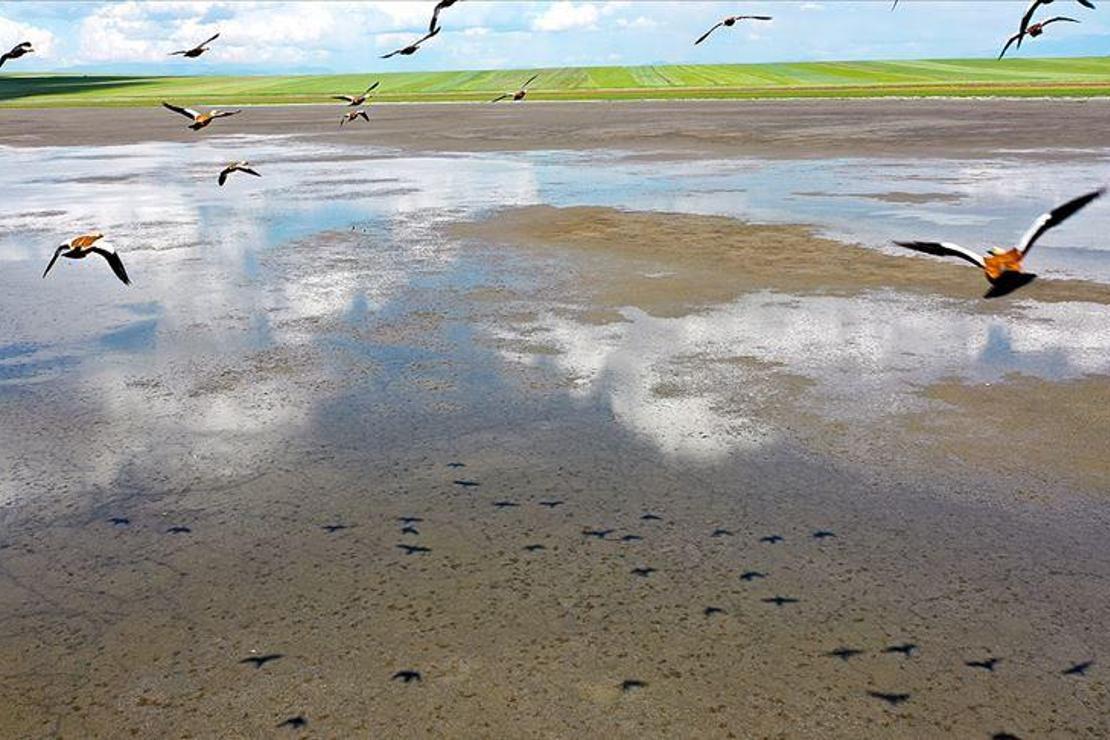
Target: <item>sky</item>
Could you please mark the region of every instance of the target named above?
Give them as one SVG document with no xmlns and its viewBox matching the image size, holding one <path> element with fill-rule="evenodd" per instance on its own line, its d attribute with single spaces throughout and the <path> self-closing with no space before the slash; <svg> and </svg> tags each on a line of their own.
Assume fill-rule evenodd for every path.
<svg viewBox="0 0 1110 740">
<path fill-rule="evenodd" d="M 1017 26 L 1028 0 L 903 0 L 892 12 L 890 0 L 789 0 L 742 2 L 694 2 L 690 0 L 553 0 L 549 2 L 463 0 L 441 14 L 442 32 L 413 56 L 378 59 L 381 54 L 409 43 L 428 29 L 433 0 L 298 2 L 200 1 L 194 2 L 20 2 L 0 1 L 0 47 L 7 48 L 27 39 L 35 43 L 36 53 L 8 63 L 3 71 L 60 71 L 162 74 L 298 74 L 607 65 L 780 62 L 785 61 L 994 57 Z M 1042 15 L 1073 15 L 1081 24 L 1057 24 L 1014 56 L 1110 55 L 1110 7 L 1091 11 L 1070 0 L 1042 9 Z M 724 16 L 739 13 L 770 14 L 775 20 L 722 29 L 699 47 L 692 41 Z M 171 51 L 195 45 L 217 31 L 222 34 L 209 53 L 194 61 L 167 55 Z"/>
</svg>

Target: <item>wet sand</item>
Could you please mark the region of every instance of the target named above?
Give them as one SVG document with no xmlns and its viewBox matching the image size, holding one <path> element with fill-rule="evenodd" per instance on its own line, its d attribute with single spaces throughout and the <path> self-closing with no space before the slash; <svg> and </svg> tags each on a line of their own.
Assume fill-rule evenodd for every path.
<svg viewBox="0 0 1110 740">
<path fill-rule="evenodd" d="M 42 325 L 9 313 L 0 325 L 18 341 L 0 346 L 0 617 L 0 735 L 16 737 L 560 737 L 600 735 L 662 737 L 1101 737 L 1108 735 L 1110 629 L 1109 393 L 1103 339 L 1107 286 L 1043 279 L 1011 299 L 983 303 L 980 274 L 936 261 L 898 258 L 816 236 L 811 227 L 755 225 L 724 218 L 592 208 L 525 207 L 454 220 L 436 209 L 291 236 L 237 236 L 266 244 L 248 259 L 188 243 L 155 254 L 172 280 L 150 268 L 128 299 L 76 269 L 44 287 L 38 261 L 11 261 L 1 286 Z M 75 290 L 91 314 L 124 310 L 133 318 L 87 340 L 48 311 L 62 290 Z M 1015 127 L 1048 119 L 1054 106 L 1025 104 Z M 652 152 L 647 124 L 612 140 Z M 257 669 L 240 660 L 272 652 L 283 656 Z M 691 126 L 719 109 L 691 104 Z M 303 732 L 277 726 L 295 715 L 308 720 Z M 415 534 L 402 533 L 402 516 L 420 517 Z M 419 683 L 391 679 L 402 670 L 420 671 Z M 846 646 L 863 652 L 846 660 L 828 654 Z M 668 141 L 674 154 L 690 144 L 684 134 Z M 1085 677 L 1062 671 L 1094 659 Z M 918 646 L 909 656 L 885 650 L 908 642 Z M 998 656 L 994 671 L 966 665 Z M 14 140 L 5 111 L 0 142 Z M 505 145 L 495 126 L 485 147 Z M 874 695 L 909 695 L 894 705 Z"/>
<path fill-rule="evenodd" d="M 260 134 L 302 136 L 427 152 L 457 152 L 616 149 L 653 157 L 694 157 L 762 156 L 771 157 L 896 156 L 985 156 L 1002 151 L 1034 157 L 1069 157 L 1069 150 L 1110 146 L 1110 137 L 1104 124 L 1110 109 L 1108 100 L 882 100 L 529 103 L 521 105 L 372 105 L 370 125 L 338 126 L 341 110 L 335 106 L 247 107 L 241 115 L 218 121 L 199 135 Z M 181 117 L 161 108 L 6 110 L 0 116 L 0 144 L 15 146 L 123 144 L 138 141 L 190 141 L 199 138 Z M 203 101 L 172 101 L 180 104 L 203 105 Z"/>
</svg>

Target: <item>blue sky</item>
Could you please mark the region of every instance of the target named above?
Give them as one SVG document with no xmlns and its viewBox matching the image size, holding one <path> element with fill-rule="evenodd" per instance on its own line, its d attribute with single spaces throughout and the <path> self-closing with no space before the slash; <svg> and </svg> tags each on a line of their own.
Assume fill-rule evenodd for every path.
<svg viewBox="0 0 1110 740">
<path fill-rule="evenodd" d="M 892 13 L 889 0 L 836 0 L 729 2 L 637 0 L 527 2 L 463 0 L 440 16 L 445 30 L 414 56 L 380 60 L 378 55 L 409 42 L 426 30 L 433 0 L 392 0 L 384 2 L 0 2 L 0 46 L 6 48 L 29 38 L 39 51 L 10 64 L 10 71 L 60 70 L 165 73 L 300 73 L 673 63 L 706 63 L 995 56 L 1006 37 L 1016 29 L 1027 0 L 903 0 Z M 1077 17 L 1082 24 L 1057 24 L 1014 56 L 1110 54 L 1110 7 L 1091 12 L 1071 0 L 1061 0 L 1046 11 Z M 723 16 L 738 13 L 774 15 L 774 22 L 724 29 L 696 48 L 692 41 Z M 195 44 L 218 30 L 222 35 L 210 53 L 195 61 L 167 56 L 167 52 Z"/>
</svg>

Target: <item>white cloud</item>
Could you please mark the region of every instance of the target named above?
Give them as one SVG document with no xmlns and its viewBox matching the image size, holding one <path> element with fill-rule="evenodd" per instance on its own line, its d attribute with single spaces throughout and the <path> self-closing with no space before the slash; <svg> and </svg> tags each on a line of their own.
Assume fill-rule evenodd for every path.
<svg viewBox="0 0 1110 740">
<path fill-rule="evenodd" d="M 534 19 L 532 26 L 533 30 L 549 32 L 554 32 L 578 29 L 588 29 L 595 28 L 601 13 L 595 3 L 575 3 L 568 0 L 559 0 L 550 5 L 546 11 Z"/>
<path fill-rule="evenodd" d="M 34 54 L 48 59 L 53 53 L 55 37 L 50 31 L 31 25 L 21 23 L 0 17 L 0 51 L 6 52 L 17 44 L 26 41 L 30 41 L 35 49 Z"/>
</svg>

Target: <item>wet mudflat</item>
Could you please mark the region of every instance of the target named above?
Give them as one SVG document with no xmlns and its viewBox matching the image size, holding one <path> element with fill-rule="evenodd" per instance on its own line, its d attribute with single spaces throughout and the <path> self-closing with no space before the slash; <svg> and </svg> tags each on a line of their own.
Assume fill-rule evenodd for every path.
<svg viewBox="0 0 1110 740">
<path fill-rule="evenodd" d="M 986 199 L 973 184 L 1000 181 L 1020 168 L 1003 157 L 945 183 L 943 162 L 834 161 L 823 170 L 796 160 L 653 164 L 611 153 L 419 154 L 286 138 L 221 136 L 198 143 L 5 149 L 7 199 L 0 214 L 0 415 L 0 569 L 2 734 L 17 736 L 521 735 L 883 736 L 1106 735 L 1110 603 L 1106 450 L 1109 290 L 1081 265 L 1102 265 L 1099 210 L 1061 235 L 1043 259 L 1061 271 L 1008 301 L 983 305 L 978 275 L 876 251 L 889 225 L 878 209 L 906 210 L 908 220 L 1005 239 L 1011 215 L 1028 210 L 1037 184 Z M 40 280 L 51 245 L 94 224 L 113 237 L 136 283 L 128 290 L 92 261 L 62 265 Z M 219 165 L 244 156 L 256 163 L 264 178 L 214 186 Z M 1086 180 L 1100 153 L 1047 165 L 1066 183 Z M 861 226 L 863 249 L 835 241 L 848 223 L 820 214 L 840 203 Z M 867 172 L 865 182 L 814 184 L 828 170 Z M 742 194 L 796 193 L 786 206 Z M 846 259 L 854 268 L 819 269 L 822 260 Z"/>
</svg>

